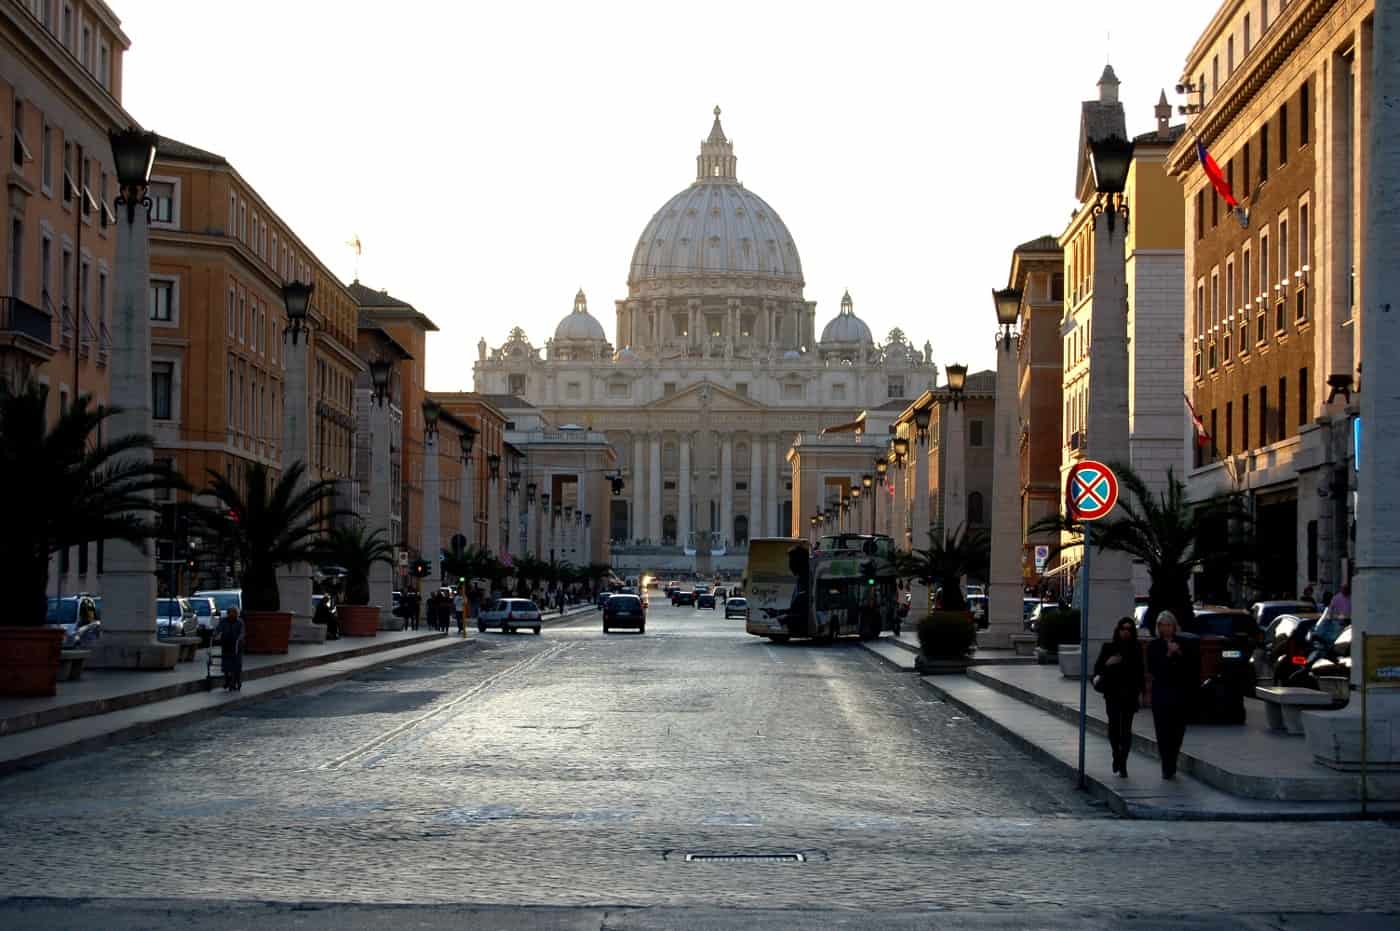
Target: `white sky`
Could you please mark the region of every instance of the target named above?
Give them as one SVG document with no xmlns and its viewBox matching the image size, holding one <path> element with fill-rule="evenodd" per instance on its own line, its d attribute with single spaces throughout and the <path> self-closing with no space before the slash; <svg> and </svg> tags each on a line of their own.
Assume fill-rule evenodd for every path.
<svg viewBox="0 0 1400 931">
<path fill-rule="evenodd" d="M 937 361 L 994 366 L 992 286 L 1004 286 L 1014 245 L 1064 228 L 1071 208 L 1080 100 L 1092 98 L 1107 53 L 1120 77 L 1130 133 L 1148 131 L 1159 89 L 1172 91 L 1187 52 L 1217 8 L 1215 0 L 1186 0 L 1173 6 L 1067 0 L 998 3 L 580 2 L 557 3 L 330 0 L 110 0 L 133 44 L 125 60 L 125 105 L 145 127 L 226 156 L 326 264 L 348 281 L 353 276 L 352 233 L 364 242 L 359 278 L 415 304 L 442 328 L 430 338 L 428 383 L 435 390 L 469 389 L 478 336 L 497 346 L 516 323 L 541 347 L 582 286 L 611 339 L 634 244 L 653 212 L 694 179 L 695 157 L 717 103 L 737 154 L 739 179 L 779 211 L 795 238 L 820 327 L 837 312 L 843 288 L 878 338 L 900 325 L 918 346 L 931 339 Z"/>
</svg>

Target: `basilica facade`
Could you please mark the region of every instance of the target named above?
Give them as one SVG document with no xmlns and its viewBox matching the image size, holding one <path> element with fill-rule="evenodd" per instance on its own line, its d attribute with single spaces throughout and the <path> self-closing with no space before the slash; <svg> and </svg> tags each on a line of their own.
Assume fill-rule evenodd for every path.
<svg viewBox="0 0 1400 931">
<path fill-rule="evenodd" d="M 473 372 L 477 392 L 516 396 L 534 405 L 554 426 L 604 432 L 615 449 L 626 486 L 609 513 L 614 552 L 678 556 L 740 554 L 751 537 L 805 534 L 794 524 L 788 451 L 795 437 L 852 421 L 864 410 L 905 406 L 937 383 L 930 344 L 918 351 L 898 328 L 878 344 L 845 294 L 838 313 L 818 331 L 816 302 L 807 300 L 797 244 L 775 209 L 738 181 L 733 145 L 723 132 L 717 107 L 709 136 L 700 144 L 695 181 L 665 202 L 644 227 L 632 255 L 625 297 L 615 301 L 615 332 L 611 341 L 580 290 L 570 311 L 540 348 L 519 327 L 496 349 L 481 340 Z"/>
</svg>

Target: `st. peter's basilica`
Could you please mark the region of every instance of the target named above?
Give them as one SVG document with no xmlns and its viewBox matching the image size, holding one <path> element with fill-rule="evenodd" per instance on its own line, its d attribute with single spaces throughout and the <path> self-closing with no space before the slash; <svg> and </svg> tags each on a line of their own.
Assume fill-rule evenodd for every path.
<svg viewBox="0 0 1400 931">
<path fill-rule="evenodd" d="M 937 382 L 929 343 L 919 352 L 898 328 L 879 345 L 855 311 L 849 292 L 817 337 L 815 301 L 806 300 L 799 249 L 776 210 L 738 180 L 733 144 L 724 134 L 717 109 L 709 136 L 700 144 L 695 181 L 665 202 L 644 227 L 632 255 L 625 297 L 615 301 L 615 339 L 611 341 L 581 292 L 541 350 L 517 327 L 499 349 L 480 341 L 474 373 L 475 390 L 486 395 L 512 395 L 531 403 L 558 428 L 581 427 L 606 434 L 617 452 L 627 491 L 613 503 L 611 536 L 623 544 L 721 551 L 744 546 L 750 537 L 788 535 L 791 531 L 791 490 L 786 456 L 795 436 L 850 422 L 863 411 L 903 407 Z"/>
</svg>

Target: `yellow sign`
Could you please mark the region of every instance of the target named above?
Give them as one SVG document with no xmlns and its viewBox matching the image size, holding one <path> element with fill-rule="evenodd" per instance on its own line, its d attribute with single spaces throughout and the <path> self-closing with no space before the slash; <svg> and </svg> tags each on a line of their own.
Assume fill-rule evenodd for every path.
<svg viewBox="0 0 1400 931">
<path fill-rule="evenodd" d="M 1365 681 L 1368 687 L 1400 688 L 1400 635 L 1365 635 L 1364 642 Z"/>
</svg>

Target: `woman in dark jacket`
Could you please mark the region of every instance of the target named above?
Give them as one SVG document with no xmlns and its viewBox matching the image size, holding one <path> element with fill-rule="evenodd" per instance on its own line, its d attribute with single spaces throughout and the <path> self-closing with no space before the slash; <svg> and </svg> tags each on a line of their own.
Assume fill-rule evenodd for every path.
<svg viewBox="0 0 1400 931">
<path fill-rule="evenodd" d="M 1116 624 L 1113 639 L 1103 644 L 1094 669 L 1094 685 L 1104 696 L 1108 720 L 1109 736 L 1112 748 L 1114 773 L 1127 777 L 1126 764 L 1132 743 L 1132 720 L 1139 706 L 1138 701 L 1145 688 L 1145 676 L 1141 651 L 1136 634 L 1136 627 L 1132 618 L 1124 617 Z"/>
<path fill-rule="evenodd" d="M 1172 779 L 1176 773 L 1178 756 L 1184 737 L 1189 706 L 1193 691 L 1198 686 L 1195 655 L 1180 638 L 1177 619 L 1171 611 L 1163 611 L 1157 616 L 1156 637 L 1147 646 L 1147 667 L 1152 676 L 1151 697 L 1154 722 L 1163 778 Z"/>
<path fill-rule="evenodd" d="M 245 634 L 245 626 L 237 607 L 230 607 L 221 621 L 215 631 L 215 639 L 219 642 L 221 651 L 221 666 L 224 676 L 224 686 L 227 691 L 241 691 L 243 653 Z"/>
</svg>

